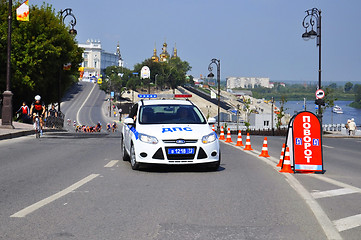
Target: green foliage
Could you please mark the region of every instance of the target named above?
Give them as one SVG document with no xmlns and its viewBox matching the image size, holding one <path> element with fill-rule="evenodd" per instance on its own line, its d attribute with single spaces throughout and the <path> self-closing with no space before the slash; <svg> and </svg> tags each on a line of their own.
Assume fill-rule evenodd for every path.
<svg viewBox="0 0 361 240">
<path fill-rule="evenodd" d="M 347 82 L 344 87 L 344 91 L 346 92 L 350 92 L 351 91 L 353 87 L 353 83 L 349 82 Z"/>
<path fill-rule="evenodd" d="M 349 105 L 352 107 L 357 108 L 361 108 L 361 84 L 355 84 L 354 87 L 354 101 Z"/>
<path fill-rule="evenodd" d="M 137 90 L 145 88 L 147 89 L 149 85 L 153 85 L 158 88 L 162 89 L 166 88 L 170 88 L 174 89 L 179 86 L 188 83 L 193 82 L 193 76 L 186 77 L 186 73 L 191 69 L 188 62 L 183 61 L 179 57 L 170 59 L 168 62 L 153 62 L 150 58 L 145 60 L 141 63 L 135 64 L 134 71 L 123 67 L 113 66 L 108 67 L 105 71 L 105 78 L 101 86 L 101 90 L 107 91 L 111 84 L 111 89 L 122 94 L 126 90 Z M 148 66 L 150 69 L 150 79 L 140 79 L 141 68 L 144 66 Z"/>
<path fill-rule="evenodd" d="M 31 102 L 36 94 L 41 95 L 45 103 L 57 102 L 58 98 L 59 82 L 61 78 L 61 95 L 77 79 L 78 73 L 78 67 L 82 60 L 82 49 L 79 48 L 73 36 L 68 33 L 68 29 L 62 22 L 59 16 L 50 5 L 44 3 L 41 7 L 37 6 L 30 6 L 30 22 L 21 22 L 16 20 L 15 9 L 21 4 L 19 2 L 13 6 L 12 39 L 11 64 L 11 90 L 14 94 L 13 101 L 13 106 L 18 106 L 23 100 Z M 7 17 L 8 5 L 7 1 L 1 0 L 0 5 L 0 66 L 6 66 L 7 36 Z M 6 77 L 6 68 L 0 68 L 0 91 L 3 92 L 5 88 Z M 70 71 L 63 71 L 63 64 L 72 63 L 72 67 Z"/>
<path fill-rule="evenodd" d="M 312 85 L 294 84 L 287 84 L 286 87 L 276 83 L 274 88 L 270 88 L 258 87 L 252 90 L 253 97 L 261 99 L 263 98 L 267 99 L 271 99 L 273 96 L 276 101 L 281 100 L 282 96 L 287 96 L 287 100 L 302 100 L 305 98 L 309 100 L 315 99 L 315 93 L 317 89 L 317 84 Z M 327 87 L 333 90 L 333 97 L 339 100 L 351 100 L 355 97 L 351 89 L 348 92 L 344 91 L 344 87 L 335 85 L 337 84 L 332 83 Z"/>
<path fill-rule="evenodd" d="M 188 62 L 182 60 L 178 57 L 174 58 L 170 58 L 168 62 L 154 62 L 150 59 L 147 59 L 141 63 L 136 64 L 134 67 L 134 72 L 139 72 L 143 66 L 149 66 L 151 75 L 149 79 L 143 79 L 141 86 L 148 86 L 149 82 L 153 82 L 158 87 L 162 89 L 168 87 L 174 89 L 178 86 L 186 83 L 186 73 L 191 70 L 191 68 Z"/>
<path fill-rule="evenodd" d="M 282 124 L 282 119 L 285 115 L 285 110 L 288 110 L 284 108 L 284 104 L 288 101 L 287 100 L 285 96 L 281 96 L 281 100 L 279 101 L 280 105 L 280 107 L 279 111 L 276 115 L 277 120 L 276 125 L 277 128 L 280 129 L 280 127 Z"/>
</svg>

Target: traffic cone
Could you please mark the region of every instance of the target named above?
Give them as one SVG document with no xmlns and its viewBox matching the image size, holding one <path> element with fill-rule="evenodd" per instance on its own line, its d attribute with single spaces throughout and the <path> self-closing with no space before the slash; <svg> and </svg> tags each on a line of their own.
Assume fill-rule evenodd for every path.
<svg viewBox="0 0 361 240">
<path fill-rule="evenodd" d="M 212 131 L 215 131 L 215 126 L 213 124 L 212 129 Z"/>
<path fill-rule="evenodd" d="M 238 137 L 237 138 L 237 142 L 235 146 L 244 146 L 242 142 L 241 130 L 239 130 Z"/>
<path fill-rule="evenodd" d="M 246 144 L 245 148 L 242 150 L 254 150 L 251 148 L 251 144 L 250 137 L 249 133 L 247 133 Z"/>
<path fill-rule="evenodd" d="M 228 128 L 227 134 L 227 138 L 225 142 L 229 143 L 233 142 L 231 138 L 230 128 Z"/>
<path fill-rule="evenodd" d="M 289 151 L 289 147 L 286 147 L 285 157 L 284 159 L 283 166 L 281 170 L 278 172 L 289 173 L 294 173 L 294 172 L 291 167 L 290 155 Z"/>
<path fill-rule="evenodd" d="M 283 144 L 281 153 L 279 163 L 275 166 L 279 167 L 282 167 L 283 160 L 285 147 L 285 144 Z"/>
<path fill-rule="evenodd" d="M 225 140 L 224 134 L 224 130 L 223 126 L 221 126 L 221 130 L 219 140 Z"/>
<path fill-rule="evenodd" d="M 268 153 L 267 138 L 268 137 L 265 137 L 263 143 L 263 145 L 261 153 L 259 156 L 262 157 L 270 157 L 270 155 Z"/>
</svg>

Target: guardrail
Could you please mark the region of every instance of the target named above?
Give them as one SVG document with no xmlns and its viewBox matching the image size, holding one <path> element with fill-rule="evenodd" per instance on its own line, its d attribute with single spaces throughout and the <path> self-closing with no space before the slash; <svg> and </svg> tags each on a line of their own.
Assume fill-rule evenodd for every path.
<svg viewBox="0 0 361 240">
<path fill-rule="evenodd" d="M 64 114 L 62 112 L 58 112 L 57 117 L 48 116 L 45 120 L 45 127 L 52 128 L 62 129 L 64 126 Z"/>
</svg>

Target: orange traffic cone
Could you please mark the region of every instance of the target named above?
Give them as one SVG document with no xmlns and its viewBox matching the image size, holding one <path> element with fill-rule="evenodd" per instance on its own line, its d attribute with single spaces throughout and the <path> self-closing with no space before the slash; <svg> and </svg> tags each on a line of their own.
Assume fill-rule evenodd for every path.
<svg viewBox="0 0 361 240">
<path fill-rule="evenodd" d="M 270 155 L 268 153 L 267 136 L 266 138 L 265 136 L 264 140 L 261 154 L 258 156 L 263 157 L 270 157 Z"/>
<path fill-rule="evenodd" d="M 229 143 L 233 142 L 231 138 L 230 128 L 228 128 L 227 134 L 227 138 L 225 142 Z"/>
<path fill-rule="evenodd" d="M 237 142 L 235 146 L 244 146 L 242 142 L 241 130 L 239 130 L 237 140 Z"/>
<path fill-rule="evenodd" d="M 224 130 L 223 126 L 221 126 L 221 130 L 219 140 L 225 140 L 224 134 Z"/>
<path fill-rule="evenodd" d="M 212 131 L 215 131 L 215 126 L 213 124 L 212 129 Z"/>
<path fill-rule="evenodd" d="M 283 160 L 285 147 L 285 144 L 283 144 L 281 153 L 279 163 L 275 166 L 279 167 L 282 167 Z"/>
<path fill-rule="evenodd" d="M 278 172 L 289 173 L 294 173 L 294 172 L 291 167 L 290 155 L 289 151 L 289 147 L 286 147 L 285 157 L 284 159 L 283 166 L 281 170 Z"/>
<path fill-rule="evenodd" d="M 242 150 L 254 150 L 251 148 L 251 144 L 250 137 L 249 133 L 247 133 L 246 144 L 245 148 Z"/>
</svg>

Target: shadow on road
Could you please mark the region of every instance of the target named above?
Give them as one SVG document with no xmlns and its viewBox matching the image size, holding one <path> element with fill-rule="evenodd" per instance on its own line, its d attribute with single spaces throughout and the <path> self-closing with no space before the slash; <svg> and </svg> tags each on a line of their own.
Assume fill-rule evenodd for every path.
<svg viewBox="0 0 361 240">
<path fill-rule="evenodd" d="M 104 133 L 100 132 L 92 133 L 86 133 L 68 132 L 58 132 L 54 133 L 48 133 L 43 137 L 49 138 L 68 139 L 81 138 L 85 138 L 89 139 L 94 138 L 119 138 L 120 140 L 120 136 L 119 133 Z"/>
<path fill-rule="evenodd" d="M 141 167 L 139 171 L 145 172 L 160 173 L 180 173 L 187 172 L 191 173 L 193 172 L 197 173 L 202 172 L 213 172 L 215 173 L 224 171 L 226 169 L 222 166 L 220 166 L 217 171 L 210 170 L 207 166 L 208 165 L 162 165 L 149 164 L 141 166 Z"/>
</svg>

